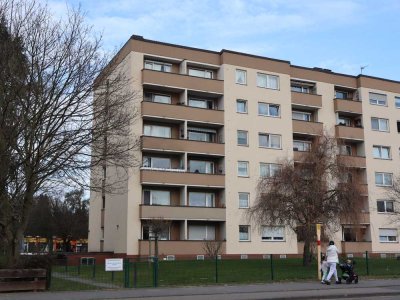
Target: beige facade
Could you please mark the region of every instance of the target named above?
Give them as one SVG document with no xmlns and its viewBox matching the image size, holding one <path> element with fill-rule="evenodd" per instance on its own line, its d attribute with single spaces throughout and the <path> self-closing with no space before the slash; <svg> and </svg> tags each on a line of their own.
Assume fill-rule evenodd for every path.
<svg viewBox="0 0 400 300">
<path fill-rule="evenodd" d="M 204 240 L 219 241 L 225 255 L 297 254 L 301 252 L 301 244 L 289 228 L 279 227 L 258 229 L 247 220 L 246 211 L 255 201 L 257 184 L 260 176 L 268 176 L 277 168 L 280 160 L 287 158 L 298 160 L 315 137 L 326 131 L 341 139 L 344 143 L 339 159 L 352 168 L 352 178 L 358 182 L 365 200 L 360 213 L 361 225 L 355 226 L 345 220 L 335 237 L 339 246 L 348 253 L 366 251 L 399 252 L 398 224 L 391 222 L 391 203 L 386 199 L 384 186 L 390 184 L 390 177 L 400 171 L 400 108 L 395 107 L 395 97 L 400 97 L 400 82 L 360 75 L 356 77 L 337 73 L 324 69 L 293 66 L 289 62 L 225 50 L 216 52 L 151 41 L 138 36 L 133 36 L 120 51 L 117 62 L 133 80 L 132 88 L 140 95 L 134 105 L 140 112 L 140 118 L 132 126 L 133 131 L 141 140 L 141 150 L 135 154 L 141 162 L 141 166 L 130 170 L 122 195 L 91 193 L 89 232 L 89 251 L 112 251 L 129 255 L 150 255 L 152 250 L 149 241 L 152 237 L 151 220 L 160 218 L 169 223 L 159 240 L 159 251 L 161 255 L 189 256 L 204 255 Z M 111 180 L 120 174 L 111 168 L 104 180 Z"/>
</svg>

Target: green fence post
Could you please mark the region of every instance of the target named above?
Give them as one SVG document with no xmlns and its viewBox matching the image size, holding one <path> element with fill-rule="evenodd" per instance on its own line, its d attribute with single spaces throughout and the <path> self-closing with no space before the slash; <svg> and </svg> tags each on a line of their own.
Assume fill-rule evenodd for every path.
<svg viewBox="0 0 400 300">
<path fill-rule="evenodd" d="M 80 275 L 80 261 L 78 264 L 78 275 Z"/>
<path fill-rule="evenodd" d="M 92 274 L 92 278 L 95 278 L 96 276 L 96 261 L 94 258 L 93 263 Z"/>
<path fill-rule="evenodd" d="M 158 286 L 158 259 L 159 258 L 155 257 L 153 259 L 153 286 L 156 287 Z"/>
<path fill-rule="evenodd" d="M 366 262 L 366 271 L 368 277 L 369 274 L 369 261 L 368 256 L 368 252 L 367 250 L 365 254 Z"/>
<path fill-rule="evenodd" d="M 215 278 L 217 284 L 218 282 L 218 257 L 216 254 L 215 259 Z"/>
<path fill-rule="evenodd" d="M 124 288 L 128 288 L 129 286 L 129 262 L 128 258 L 125 258 L 124 261 Z"/>
<path fill-rule="evenodd" d="M 274 255 L 270 254 L 270 262 L 271 278 L 272 282 L 274 279 L 274 271 L 273 260 L 273 256 Z"/>
<path fill-rule="evenodd" d="M 134 281 L 134 288 L 138 287 L 137 286 L 137 262 L 136 265 L 134 261 L 133 263 L 133 267 L 134 275 L 133 273 L 134 279 L 133 277 Z"/>
<path fill-rule="evenodd" d="M 68 259 L 66 256 L 65 261 L 65 271 L 67 274 L 68 270 Z"/>
<path fill-rule="evenodd" d="M 49 290 L 51 286 L 51 280 L 52 274 L 51 276 L 52 272 L 52 266 L 50 265 L 47 269 L 47 274 L 46 289 Z"/>
</svg>

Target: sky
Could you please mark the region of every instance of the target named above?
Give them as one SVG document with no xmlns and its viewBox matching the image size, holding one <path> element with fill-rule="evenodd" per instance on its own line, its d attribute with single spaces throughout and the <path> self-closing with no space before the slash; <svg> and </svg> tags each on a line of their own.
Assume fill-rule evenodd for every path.
<svg viewBox="0 0 400 300">
<path fill-rule="evenodd" d="M 152 40 L 216 51 L 225 49 L 290 61 L 295 66 L 330 68 L 334 72 L 355 75 L 360 74 L 360 67 L 365 67 L 362 74 L 400 81 L 400 0 L 175 0 L 48 0 L 49 7 L 56 16 L 65 15 L 67 5 L 75 7 L 79 5 L 86 14 L 86 22 L 92 25 L 94 30 L 103 35 L 103 46 L 105 50 L 118 50 L 134 34 Z"/>
</svg>

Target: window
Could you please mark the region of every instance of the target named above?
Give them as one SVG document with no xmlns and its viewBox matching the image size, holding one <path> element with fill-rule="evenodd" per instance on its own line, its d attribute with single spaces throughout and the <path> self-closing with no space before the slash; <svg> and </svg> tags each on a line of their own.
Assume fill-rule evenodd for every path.
<svg viewBox="0 0 400 300">
<path fill-rule="evenodd" d="M 285 239 L 284 227 L 282 226 L 263 226 L 262 229 L 262 240 L 265 241 L 284 241 Z"/>
<path fill-rule="evenodd" d="M 250 239 L 250 226 L 246 225 L 239 225 L 239 241 L 249 241 Z"/>
<path fill-rule="evenodd" d="M 143 193 L 143 204 L 146 205 L 170 205 L 170 193 L 169 191 L 151 190 L 144 190 Z"/>
<path fill-rule="evenodd" d="M 215 226 L 213 225 L 190 225 L 189 224 L 188 229 L 189 240 L 215 240 Z"/>
<path fill-rule="evenodd" d="M 280 149 L 281 147 L 281 137 L 280 135 L 268 134 L 259 133 L 259 147 L 271 148 Z"/>
<path fill-rule="evenodd" d="M 341 91 L 337 90 L 335 92 L 335 98 L 338 99 L 349 99 L 349 93 L 345 91 Z"/>
<path fill-rule="evenodd" d="M 393 213 L 394 211 L 394 201 L 388 200 L 378 200 L 377 203 L 377 211 L 380 212 L 389 213 Z"/>
<path fill-rule="evenodd" d="M 236 69 L 236 82 L 237 84 L 241 84 L 246 85 L 247 83 L 247 72 L 244 70 Z"/>
<path fill-rule="evenodd" d="M 167 72 L 171 72 L 172 65 L 168 63 L 152 61 L 148 60 L 146 60 L 145 63 L 145 69 L 148 69 L 158 71 Z"/>
<path fill-rule="evenodd" d="M 276 104 L 271 104 L 258 102 L 258 114 L 264 116 L 280 117 L 280 106 Z"/>
<path fill-rule="evenodd" d="M 375 182 L 377 186 L 392 186 L 393 184 L 393 182 L 392 173 L 376 172 L 375 173 Z"/>
<path fill-rule="evenodd" d="M 400 97 L 395 97 L 395 106 L 396 108 L 400 108 Z"/>
<path fill-rule="evenodd" d="M 213 174 L 214 174 L 214 163 L 209 161 L 205 161 L 189 160 L 189 171 L 194 173 Z"/>
<path fill-rule="evenodd" d="M 239 192 L 239 208 L 249 208 L 249 195 L 251 194 L 247 193 Z"/>
<path fill-rule="evenodd" d="M 386 159 L 390 159 L 390 147 L 386 146 L 375 146 L 374 144 L 373 149 L 373 157 L 375 158 Z"/>
<path fill-rule="evenodd" d="M 143 159 L 143 167 L 155 168 L 170 169 L 171 169 L 171 159 L 169 158 L 154 157 L 144 156 Z"/>
<path fill-rule="evenodd" d="M 152 229 L 152 226 L 147 225 L 143 225 L 142 239 L 145 240 L 153 239 L 155 238 L 155 234 Z M 158 235 L 158 240 L 169 240 L 170 238 L 169 230 L 169 226 L 165 225 L 165 228 L 162 228 Z M 158 231 L 159 231 L 158 227 L 157 230 Z"/>
<path fill-rule="evenodd" d="M 152 125 L 144 125 L 144 135 L 158 137 L 171 138 L 171 127 Z"/>
<path fill-rule="evenodd" d="M 376 118 L 372 117 L 371 120 L 371 124 L 372 130 L 379 131 L 383 131 L 388 132 L 389 130 L 389 126 L 388 119 Z"/>
<path fill-rule="evenodd" d="M 280 169 L 280 165 L 276 164 L 268 163 L 260 163 L 260 176 L 263 177 L 272 177 L 278 174 L 278 173 Z"/>
<path fill-rule="evenodd" d="M 293 149 L 294 151 L 307 152 L 311 151 L 311 142 L 307 141 L 294 140 L 293 143 Z"/>
<path fill-rule="evenodd" d="M 340 145 L 339 150 L 340 155 L 351 156 L 352 154 L 352 146 L 350 145 Z"/>
<path fill-rule="evenodd" d="M 271 89 L 279 89 L 279 77 L 277 76 L 264 74 L 262 73 L 257 73 L 257 86 L 260 87 Z"/>
<path fill-rule="evenodd" d="M 247 113 L 247 101 L 245 100 L 239 99 L 236 101 L 237 111 L 239 113 Z"/>
<path fill-rule="evenodd" d="M 338 125 L 345 126 L 349 126 L 350 128 L 351 124 L 351 119 L 343 117 L 339 117 L 338 120 Z"/>
<path fill-rule="evenodd" d="M 213 72 L 211 70 L 197 69 L 189 68 L 188 70 L 188 74 L 191 76 L 206 78 L 211 79 L 213 78 Z"/>
<path fill-rule="evenodd" d="M 385 94 L 381 94 L 373 93 L 370 92 L 369 94 L 369 98 L 370 104 L 384 106 L 388 105 L 387 104 L 387 96 Z"/>
<path fill-rule="evenodd" d="M 398 238 L 398 236 L 397 229 L 379 229 L 379 238 L 380 242 L 397 242 Z"/>
<path fill-rule="evenodd" d="M 211 100 L 205 99 L 189 98 L 188 102 L 188 106 L 193 107 L 208 109 L 213 109 L 214 107 L 214 102 Z"/>
<path fill-rule="evenodd" d="M 310 93 L 311 91 L 310 87 L 306 86 L 296 85 L 297 84 L 292 84 L 291 87 L 291 91 L 295 92 L 306 93 Z"/>
<path fill-rule="evenodd" d="M 151 93 L 147 93 L 147 91 L 144 95 L 144 100 L 146 101 L 160 103 L 171 104 L 171 97 L 170 95 L 166 95 Z"/>
<path fill-rule="evenodd" d="M 203 128 L 189 127 L 188 130 L 188 139 L 191 140 L 207 142 L 214 142 L 215 140 L 216 134 L 216 130 L 208 128 Z"/>
<path fill-rule="evenodd" d="M 292 114 L 292 119 L 295 120 L 299 120 L 304 121 L 311 122 L 311 118 L 312 114 L 307 112 L 293 111 Z"/>
<path fill-rule="evenodd" d="M 400 132 L 400 121 L 397 121 L 397 130 L 399 134 Z"/>
<path fill-rule="evenodd" d="M 248 144 L 248 131 L 246 131 L 238 130 L 237 133 L 237 144 L 243 146 L 247 146 Z"/>
<path fill-rule="evenodd" d="M 243 177 L 248 177 L 249 175 L 248 171 L 249 163 L 250 162 L 244 161 L 238 161 L 238 176 Z"/>
<path fill-rule="evenodd" d="M 215 203 L 214 198 L 215 200 L 215 194 L 213 193 L 193 192 L 189 192 L 189 206 L 208 207 L 215 207 Z"/>
</svg>

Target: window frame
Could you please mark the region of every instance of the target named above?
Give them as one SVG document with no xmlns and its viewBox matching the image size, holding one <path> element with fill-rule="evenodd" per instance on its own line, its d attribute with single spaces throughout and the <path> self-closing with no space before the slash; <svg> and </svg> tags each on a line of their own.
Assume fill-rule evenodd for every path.
<svg viewBox="0 0 400 300">
<path fill-rule="evenodd" d="M 247 85 L 247 70 L 240 69 L 236 69 L 235 72 L 235 83 L 241 85 Z M 238 74 L 242 72 L 244 75 L 244 81 L 243 83 L 238 81 Z"/>
<path fill-rule="evenodd" d="M 389 119 L 375 117 L 371 117 L 371 130 L 375 131 L 386 132 L 390 132 L 389 121 Z M 386 121 L 387 130 L 382 130 L 381 127 L 381 121 Z M 378 128 L 376 129 L 373 128 L 373 120 L 377 120 L 378 124 Z"/>
<path fill-rule="evenodd" d="M 237 145 L 240 146 L 249 146 L 249 138 L 248 131 L 244 130 L 237 130 Z M 246 143 L 239 143 L 239 133 L 245 133 L 246 137 Z"/>
<path fill-rule="evenodd" d="M 382 243 L 398 243 L 398 230 L 394 228 L 379 228 L 379 233 L 378 231 L 379 237 L 379 242 Z M 383 230 L 396 232 L 396 235 L 382 235 L 381 233 Z M 390 240 L 390 237 L 395 237 L 395 240 Z M 382 237 L 386 237 L 387 239 L 388 240 L 383 240 Z"/>
<path fill-rule="evenodd" d="M 256 81 L 257 87 L 269 89 L 276 90 L 280 90 L 280 79 L 278 75 L 267 74 L 265 73 L 257 72 Z M 277 86 L 276 88 L 270 86 L 271 77 L 272 78 L 276 78 Z M 260 85 L 259 78 L 265 76 L 266 80 L 266 86 Z"/>
<path fill-rule="evenodd" d="M 145 59 L 144 64 L 144 68 L 148 70 L 151 70 L 161 72 L 171 73 L 172 71 L 172 65 L 173 64 L 159 61 Z M 161 65 L 161 70 L 156 70 L 154 68 L 154 64 L 158 64 Z M 152 64 L 152 68 L 147 68 L 146 65 L 151 63 Z M 163 70 L 162 69 L 165 67 L 169 67 L 169 71 Z"/>
<path fill-rule="evenodd" d="M 240 209 L 246 209 L 250 207 L 250 193 L 246 192 L 238 192 L 239 208 Z M 239 197 L 242 195 L 246 195 L 246 200 L 247 204 L 246 206 L 242 206 L 241 203 L 241 201 L 245 201 Z"/>
<path fill-rule="evenodd" d="M 237 164 L 237 173 L 238 177 L 249 177 L 249 161 L 238 161 Z M 246 168 L 246 173 L 245 175 L 241 174 L 240 173 L 240 164 L 245 164 Z"/>
<path fill-rule="evenodd" d="M 281 117 L 281 106 L 278 104 L 262 102 L 258 102 L 258 107 L 257 105 L 258 110 L 258 114 L 259 116 L 263 116 L 277 118 Z M 261 105 L 265 105 L 267 109 L 267 114 L 264 114 L 260 112 L 260 106 L 263 106 Z M 275 106 L 277 107 L 278 114 L 276 115 L 271 114 L 271 107 L 272 107 Z"/>
<path fill-rule="evenodd" d="M 369 103 L 372 105 L 383 106 L 387 106 L 388 103 L 387 96 L 386 94 L 375 93 L 373 92 L 369 92 Z M 371 95 L 373 94 L 374 95 L 385 96 L 385 103 L 383 104 L 381 104 L 378 102 L 383 100 L 375 99 L 371 99 Z"/>
<path fill-rule="evenodd" d="M 392 200 L 382 199 L 378 199 L 377 202 L 377 212 L 382 214 L 387 213 L 395 213 L 394 208 L 394 201 Z M 392 208 L 389 211 L 388 209 L 388 205 L 386 204 L 391 203 Z M 380 210 L 379 202 L 383 204 L 383 210 Z"/>
<path fill-rule="evenodd" d="M 377 159 L 390 160 L 391 160 L 391 147 L 389 146 L 377 145 L 373 145 L 373 158 Z M 383 148 L 387 149 L 388 156 L 387 158 L 383 157 L 382 156 L 382 150 Z M 375 149 L 378 149 L 379 154 L 378 158 L 376 155 L 375 157 Z"/>
<path fill-rule="evenodd" d="M 239 242 L 246 242 L 251 241 L 250 229 L 250 225 L 239 225 Z M 248 229 L 246 230 L 247 232 L 247 239 L 242 238 L 241 235 L 241 229 L 246 229 L 244 228 Z"/>
<path fill-rule="evenodd" d="M 143 164 L 142 162 L 143 167 L 147 168 L 160 169 L 164 169 L 169 170 L 167 169 L 172 169 L 172 159 L 169 157 L 163 157 L 155 156 L 143 155 Z M 160 160 L 168 160 L 169 162 L 169 168 L 164 168 L 153 166 L 153 165 L 157 159 Z"/>
<path fill-rule="evenodd" d="M 214 79 L 214 72 L 212 70 L 206 69 L 197 68 L 188 66 L 187 71 L 188 69 L 188 75 L 194 77 L 208 79 Z M 204 73 L 204 76 L 202 76 L 190 74 L 190 71 L 193 71 L 191 70 Z M 207 77 L 206 74 L 210 74 L 210 77 Z"/>
<path fill-rule="evenodd" d="M 278 150 L 282 149 L 282 136 L 278 134 L 264 133 L 259 133 L 258 136 L 259 144 L 259 148 L 274 149 L 278 149 Z M 272 136 L 277 137 L 279 137 L 279 147 L 272 147 L 271 144 L 271 138 Z M 261 145 L 260 141 L 260 137 L 263 136 L 268 136 L 267 141 L 268 141 L 268 145 L 267 146 Z"/>
<path fill-rule="evenodd" d="M 264 225 L 263 227 L 262 225 L 261 236 L 261 241 L 264 242 L 285 242 L 286 240 L 285 230 L 285 226 L 270 226 Z M 275 231 L 283 231 L 281 236 L 279 237 L 275 237 L 273 233 L 270 233 L 270 236 L 266 235 L 264 239 L 265 229 L 270 229 L 270 232 Z"/>
<path fill-rule="evenodd" d="M 170 206 L 171 204 L 171 192 L 167 190 L 159 190 L 143 189 L 143 205 L 151 205 L 166 206 Z M 168 204 L 154 204 L 153 201 L 153 196 L 152 198 L 153 192 L 161 192 L 168 193 Z M 145 201 L 145 193 L 148 192 L 149 192 L 149 204 L 146 204 Z"/>
<path fill-rule="evenodd" d="M 295 120 L 307 122 L 313 122 L 312 115 L 312 113 L 308 112 L 298 111 L 294 110 L 293 112 L 292 110 L 292 120 Z M 308 116 L 308 120 L 298 118 L 294 118 L 293 114 L 300 114 L 304 116 Z"/>
<path fill-rule="evenodd" d="M 188 164 L 189 172 L 193 173 L 204 174 L 215 174 L 216 166 L 217 165 L 213 162 L 215 161 L 200 160 L 194 159 L 188 159 Z M 204 167 L 205 171 L 209 170 L 210 172 L 200 172 L 200 170 L 201 168 L 193 170 L 192 168 L 192 164 L 193 162 L 202 163 L 204 164 Z M 197 170 L 198 172 L 195 171 Z"/>
<path fill-rule="evenodd" d="M 215 193 L 203 192 L 190 192 L 189 190 L 188 195 L 188 206 L 193 207 L 216 207 L 215 204 L 215 200 L 216 198 Z M 206 205 L 191 205 L 190 200 L 191 197 L 189 196 L 192 194 L 203 194 L 204 196 L 204 201 Z M 209 198 L 207 197 L 212 196 Z"/>
<path fill-rule="evenodd" d="M 393 186 L 393 173 L 385 172 L 375 172 L 375 184 L 376 186 L 389 187 Z M 378 183 L 377 182 L 377 175 L 382 175 L 382 184 Z M 390 184 L 386 184 L 385 181 L 386 176 L 387 176 L 390 175 L 390 178 L 391 180 Z"/>
<path fill-rule="evenodd" d="M 236 112 L 242 114 L 248 114 L 248 101 L 244 99 L 236 99 Z M 245 111 L 242 111 L 244 112 L 238 110 L 239 107 L 238 106 L 239 103 L 243 103 L 244 105 Z"/>
<path fill-rule="evenodd" d="M 281 168 L 281 164 L 271 163 L 260 162 L 259 165 L 259 176 L 262 178 L 270 178 L 274 176 L 278 173 Z M 267 169 L 267 174 L 265 175 L 262 174 L 262 167 L 266 167 Z"/>
<path fill-rule="evenodd" d="M 143 135 L 148 136 L 154 137 L 167 138 L 172 138 L 172 128 L 168 126 L 153 125 L 149 124 L 145 124 L 144 126 L 143 124 Z M 147 127 L 150 131 L 151 133 L 153 129 L 160 128 L 164 128 L 162 129 L 168 128 L 169 130 L 169 135 L 167 136 L 154 135 L 148 134 L 145 133 Z"/>
<path fill-rule="evenodd" d="M 293 141 L 293 151 L 300 152 L 311 152 L 312 142 L 310 141 L 294 140 Z M 302 149 L 307 149 L 305 150 L 298 150 L 300 149 L 299 147 L 295 147 L 295 143 L 302 144 L 303 144 Z M 306 147 L 304 147 L 304 145 L 309 145 Z M 308 149 L 305 148 L 309 147 L 308 148 Z M 297 150 L 294 149 L 296 148 Z"/>
<path fill-rule="evenodd" d="M 395 96 L 395 108 L 400 109 L 400 96 Z"/>
</svg>

